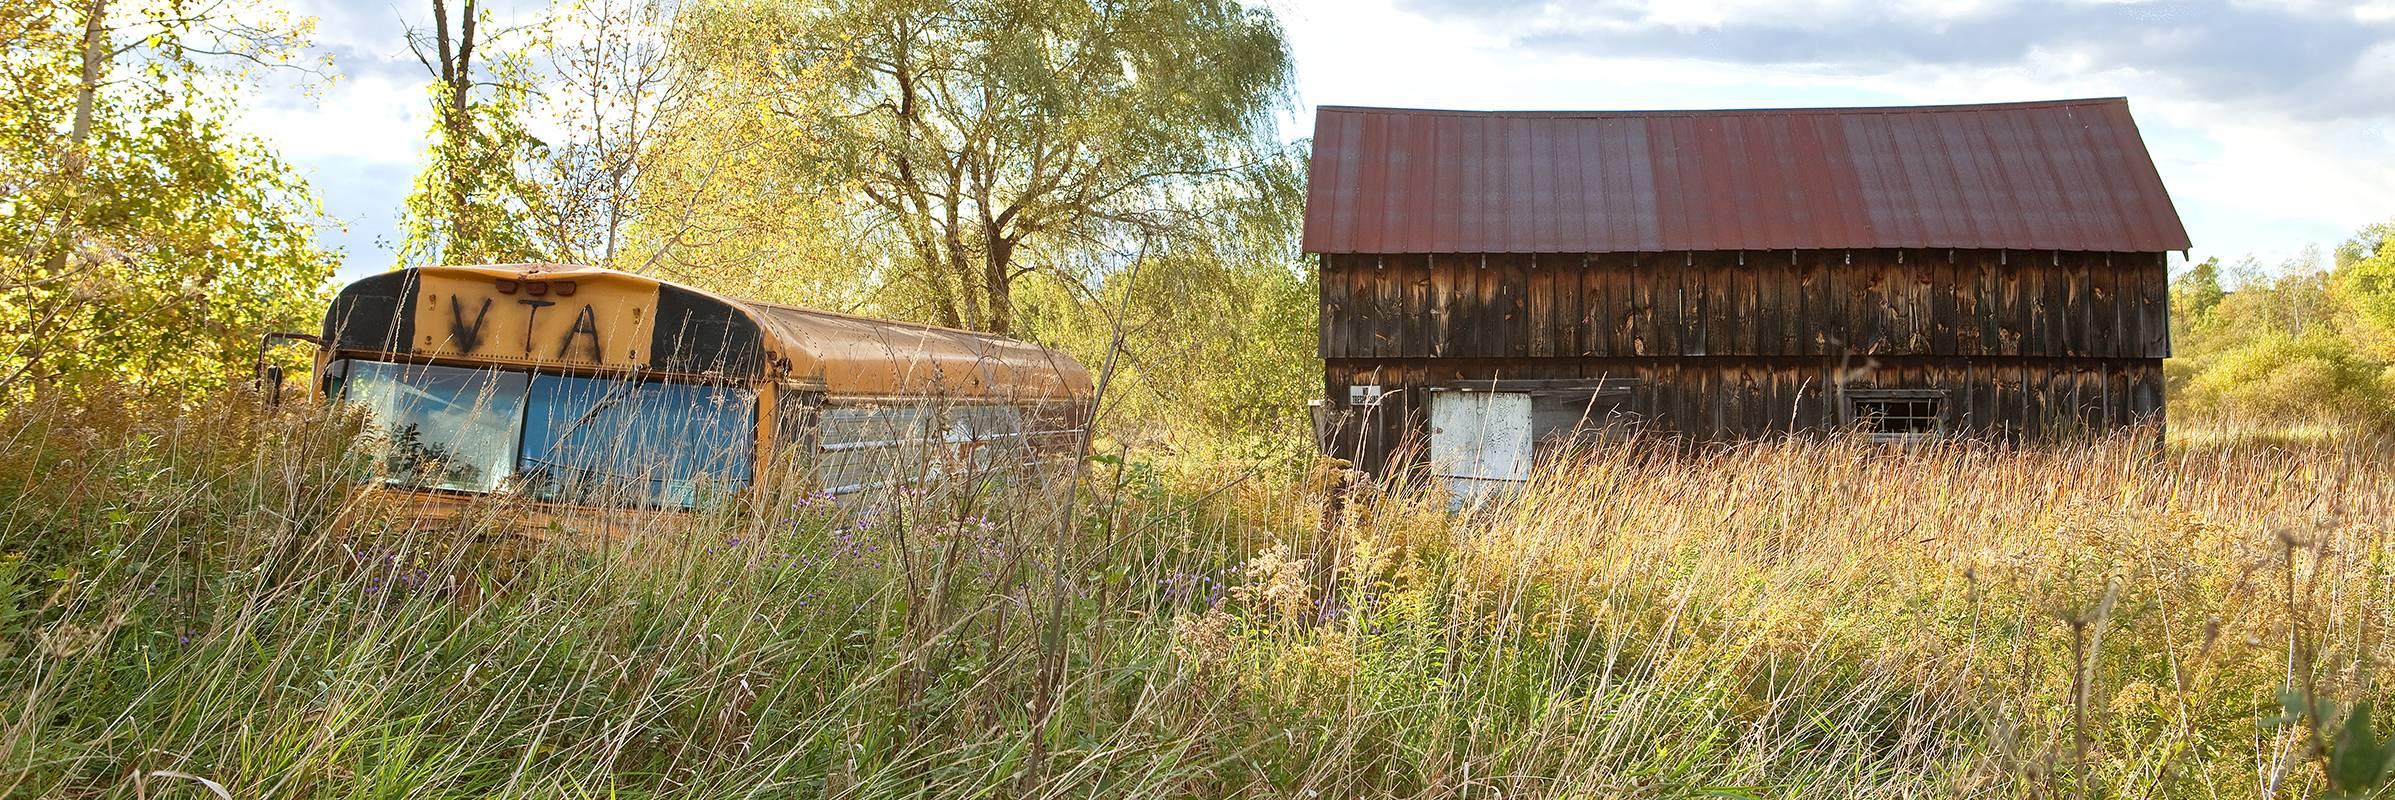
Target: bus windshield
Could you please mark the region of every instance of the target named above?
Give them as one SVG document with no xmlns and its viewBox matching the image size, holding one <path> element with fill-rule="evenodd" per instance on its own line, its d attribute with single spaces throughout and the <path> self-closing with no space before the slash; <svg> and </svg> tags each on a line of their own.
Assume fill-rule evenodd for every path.
<svg viewBox="0 0 2395 800">
<path fill-rule="evenodd" d="M 367 411 L 371 435 L 377 439 L 380 481 L 396 486 L 484 493 L 505 488 L 542 500 L 577 504 L 689 508 L 715 492 L 736 490 L 749 482 L 756 417 L 754 392 L 740 387 L 538 374 L 496 369 L 405 364 L 348 359 L 335 363 L 328 393 Z"/>
</svg>

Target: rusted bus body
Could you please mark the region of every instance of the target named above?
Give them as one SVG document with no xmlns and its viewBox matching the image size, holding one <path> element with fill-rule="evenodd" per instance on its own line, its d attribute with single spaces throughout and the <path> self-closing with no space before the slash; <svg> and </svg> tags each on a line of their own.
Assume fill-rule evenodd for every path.
<svg viewBox="0 0 2395 800">
<path fill-rule="evenodd" d="M 324 318 L 316 389 L 389 418 L 383 468 L 361 506 L 386 508 L 422 522 L 446 522 L 499 505 L 518 529 L 618 538 L 716 498 L 741 495 L 766 476 L 790 476 L 834 495 L 854 495 L 933 475 L 1049 461 L 1079 445 L 1091 391 L 1089 374 L 1067 355 L 1004 337 L 729 298 L 628 273 L 560 264 L 414 268 L 371 276 L 342 289 Z M 510 503 L 477 503 L 474 498 L 495 493 Z"/>
<path fill-rule="evenodd" d="M 1610 397 L 1590 397 L 1595 418 L 1635 422 L 1653 433 L 1705 440 L 1833 430 L 1854 422 L 1851 397 L 1927 392 L 1939 399 L 1940 433 L 2010 441 L 2056 438 L 2163 420 L 2162 360 L 2168 353 L 2166 262 L 2162 254 L 1958 249 L 1868 249 L 1574 254 L 1329 254 L 1321 256 L 1321 337 L 1331 427 L 1323 433 L 1332 452 L 1378 472 L 1409 438 L 1426 430 L 1431 393 L 1496 381 L 1529 381 L 1545 387 L 1608 387 Z M 1376 387 L 1367 403 L 1356 387 Z"/>
</svg>

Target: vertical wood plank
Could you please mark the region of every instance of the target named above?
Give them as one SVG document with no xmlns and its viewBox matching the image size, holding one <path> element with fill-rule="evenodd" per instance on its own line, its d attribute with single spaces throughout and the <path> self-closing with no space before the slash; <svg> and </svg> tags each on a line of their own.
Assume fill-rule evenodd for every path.
<svg viewBox="0 0 2395 800">
<path fill-rule="evenodd" d="M 2066 260 L 2057 255 L 2050 258 L 2061 259 L 2068 283 L 2064 302 L 2069 311 L 2065 316 L 2064 336 L 2066 353 L 2080 358 L 2097 355 L 2092 346 L 2096 341 L 2094 332 L 2095 324 L 2092 274 L 2085 254 L 2073 253 Z"/>
<path fill-rule="evenodd" d="M 1523 328 L 1527 339 L 1523 355 L 1542 358 L 1556 356 L 1554 335 L 1557 315 L 1556 290 L 1556 271 L 1551 264 L 1541 262 L 1536 254 L 1525 257 L 1526 309 Z"/>
<path fill-rule="evenodd" d="M 1957 257 L 1948 264 L 1954 277 L 1955 329 L 1954 354 L 1958 356 L 1976 356 L 1983 355 L 1980 301 L 1982 297 L 1980 276 L 1976 266 Z"/>
<path fill-rule="evenodd" d="M 1501 311 L 1498 301 L 1498 277 L 1490 262 L 1493 256 L 1476 256 L 1470 270 L 1474 290 L 1467 304 L 1471 311 L 1462 318 L 1465 324 L 1463 354 L 1472 357 L 1490 357 L 1502 354 L 1502 328 Z"/>
<path fill-rule="evenodd" d="M 1505 259 L 1505 269 L 1500 278 L 1506 317 L 1506 349 L 1502 352 L 1507 356 L 1517 358 L 1528 357 L 1533 331 L 1539 326 L 1534 323 L 1528 307 L 1529 297 L 1528 287 L 1531 255 L 1515 254 Z"/>
<path fill-rule="evenodd" d="M 1346 285 L 1334 266 L 1338 256 L 1324 255 L 1317 260 L 1318 328 L 1317 354 L 1320 358 L 1329 359 L 1344 357 L 1342 331 L 1345 324 L 1345 311 L 1338 299 Z"/>
<path fill-rule="evenodd" d="M 1375 356 L 1385 358 L 1393 358 L 1407 355 L 1405 333 L 1409 320 L 1403 309 L 1404 256 L 1384 256 L 1376 260 L 1374 268 L 1368 274 L 1371 281 L 1381 323 L 1373 338 Z"/>
<path fill-rule="evenodd" d="M 1841 257 L 1827 268 L 1840 279 L 1848 310 L 1849 352 L 1861 355 L 1879 350 L 1882 317 L 1885 304 L 1874 273 L 1850 268 Z"/>
<path fill-rule="evenodd" d="M 1348 279 L 1348 313 L 1351 317 L 1346 346 L 1351 357 L 1370 357 L 1378 351 L 1371 344 L 1383 329 L 1380 314 L 1380 299 L 1371 294 L 1377 284 L 1377 256 L 1357 256 L 1345 272 Z"/>
<path fill-rule="evenodd" d="M 1779 319 L 1778 330 L 1780 343 L 1774 354 L 1786 356 L 1797 356 L 1807 352 L 1801 338 L 1806 332 L 1802 323 L 1808 319 L 1803 312 L 1804 295 L 1803 274 L 1791 250 L 1784 261 L 1776 253 L 1773 259 L 1777 280 L 1779 304 Z"/>
<path fill-rule="evenodd" d="M 1452 255 L 1437 255 L 1431 257 L 1429 281 L 1429 355 L 1436 357 L 1454 356 L 1454 317 L 1458 303 L 1458 281 L 1461 271 L 1460 257 Z"/>
<path fill-rule="evenodd" d="M 1642 299 L 1634 293 L 1638 283 L 1636 258 L 1630 255 L 1610 254 L 1597 259 L 1604 282 L 1603 313 L 1611 315 L 1603 326 L 1603 343 L 1599 354 L 1613 356 L 1645 354 L 1644 339 L 1637 338 L 1640 317 L 1649 312 L 1651 306 L 1641 305 L 1652 298 Z"/>
<path fill-rule="evenodd" d="M 2120 327 L 2117 312 L 2117 294 L 2113 268 L 2106 254 L 2097 253 L 2078 254 L 2088 276 L 2090 310 L 2090 322 L 2087 348 L 2092 356 L 2109 359 L 2120 357 L 2115 349 Z M 2107 394 L 2109 398 L 2109 381 L 2107 377 Z"/>
<path fill-rule="evenodd" d="M 1610 328 L 1618 314 L 1607 294 L 1612 269 L 1610 260 L 1600 254 L 1583 255 L 1581 279 L 1582 302 L 1581 311 L 1583 322 L 1581 329 L 1580 346 L 1583 355 L 1600 357 L 1613 355 Z"/>
<path fill-rule="evenodd" d="M 1963 294 L 1957 265 L 1942 252 L 1928 251 L 1916 251 L 1915 255 L 1925 272 L 1930 277 L 1925 288 L 1928 292 L 1932 317 L 1930 352 L 1943 356 L 1954 356 L 1959 352 L 1959 328 L 1967 327 L 1962 320 L 1967 319 L 1962 313 Z"/>
<path fill-rule="evenodd" d="M 1639 256 L 1644 268 L 1639 273 L 1639 278 L 1646 288 L 1641 291 L 1651 291 L 1653 313 L 1645 332 L 1649 345 L 1648 351 L 1660 355 L 1685 355 L 1682 344 L 1687 326 L 1685 313 L 1689 299 L 1682 276 L 1684 269 L 1681 252 Z"/>
<path fill-rule="evenodd" d="M 1676 336 L 1678 346 L 1673 352 L 1685 356 L 1705 354 L 1704 284 L 1701 269 L 1693 263 L 1694 253 L 1665 254 L 1672 262 L 1664 267 L 1677 283 L 1680 308 L 1677 324 L 1666 322 L 1665 336 Z"/>
<path fill-rule="evenodd" d="M 1552 338 L 1554 354 L 1561 356 L 1576 356 L 1584 353 L 1580 345 L 1582 325 L 1582 285 L 1585 272 L 1584 257 L 1578 254 L 1561 254 L 1543 257 L 1542 268 L 1554 271 L 1553 294 Z"/>
<path fill-rule="evenodd" d="M 1406 268 L 1403 274 L 1403 305 L 1405 340 L 1401 354 L 1412 359 L 1430 355 L 1434 333 L 1435 318 L 1430 309 L 1431 258 L 1426 255 L 1413 255 L 1401 259 Z"/>
<path fill-rule="evenodd" d="M 2020 302 L 2026 291 L 2021 283 L 2021 274 L 1997 260 L 1997 256 L 1982 250 L 1978 257 L 1995 287 L 1995 353 L 2015 357 L 2021 353 L 2021 341 L 2029 337 L 2029 310 Z"/>
<path fill-rule="evenodd" d="M 1735 269 L 1731 253 L 1706 253 L 1697 258 L 1692 274 L 1698 281 L 1703 328 L 1700 353 L 1709 356 L 1735 354 L 1738 323 L 1735 319 L 1734 299 L 1730 290 L 1729 275 Z M 1721 430 L 1717 423 L 1712 432 L 1718 436 Z M 1718 374 L 1714 386 L 1720 387 Z"/>
<path fill-rule="evenodd" d="M 2136 285 L 2139 289 L 2139 328 L 2144 328 L 2144 346 L 2135 356 L 2147 359 L 2163 359 L 2170 356 L 2170 257 L 2165 254 L 2118 254 L 2114 258 L 2135 263 Z"/>
<path fill-rule="evenodd" d="M 1761 265 L 1752 258 L 1762 254 L 1742 254 L 1725 265 L 1731 276 L 1731 293 L 1734 304 L 1735 327 L 1739 332 L 1735 343 L 1741 355 L 1752 356 L 1763 353 L 1763 333 L 1767 330 L 1765 317 L 1761 310 L 1761 289 L 1758 278 Z"/>
<path fill-rule="evenodd" d="M 2031 356 L 2043 354 L 2044 294 L 2044 273 L 2033 269 L 2008 251 L 1997 251 L 1998 269 L 2017 279 L 2018 303 L 2017 311 L 2020 330 L 2018 355 Z M 2030 391 L 2025 383 L 2024 392 Z"/>
<path fill-rule="evenodd" d="M 2107 421 L 2108 429 L 2135 425 L 2139 416 L 2132 402 L 2134 362 L 2122 361 L 2107 361 L 2108 367 L 2106 371 Z"/>
<path fill-rule="evenodd" d="M 2050 253 L 2025 252 L 2019 255 L 2032 262 L 2045 276 L 2043 301 L 2045 314 L 2044 336 L 2040 356 L 2066 356 L 2072 354 L 2072 336 L 2070 330 L 2077 307 L 2070 302 L 2071 293 L 2070 280 L 2067 271 L 2056 266 Z"/>
</svg>

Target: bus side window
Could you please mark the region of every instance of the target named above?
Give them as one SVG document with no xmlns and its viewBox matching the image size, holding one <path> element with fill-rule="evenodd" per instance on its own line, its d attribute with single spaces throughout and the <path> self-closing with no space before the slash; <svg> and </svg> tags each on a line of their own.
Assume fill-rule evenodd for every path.
<svg viewBox="0 0 2395 800">
<path fill-rule="evenodd" d="M 822 393 L 782 385 L 776 389 L 776 442 L 779 447 L 800 451 L 812 450 L 817 432 Z"/>
<path fill-rule="evenodd" d="M 984 470 L 1021 462 L 1022 417 L 1018 410 L 1009 406 L 984 405 L 980 406 L 959 406 L 954 412 L 956 418 L 969 432 L 964 452 L 969 454 L 969 463 L 975 468 Z"/>
<path fill-rule="evenodd" d="M 918 476 L 923 465 L 925 429 L 931 417 L 915 406 L 867 405 L 831 405 L 822 411 L 816 468 L 818 480 L 832 494 L 846 494 L 900 483 Z"/>
</svg>

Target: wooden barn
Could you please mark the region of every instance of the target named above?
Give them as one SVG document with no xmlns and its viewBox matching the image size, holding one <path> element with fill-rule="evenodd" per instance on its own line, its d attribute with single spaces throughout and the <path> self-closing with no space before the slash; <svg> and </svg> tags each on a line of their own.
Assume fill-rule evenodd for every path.
<svg viewBox="0 0 2395 800">
<path fill-rule="evenodd" d="M 1882 438 L 1969 436 L 2015 441 L 2066 437 L 2163 420 L 2162 359 L 2168 355 L 2166 254 L 2190 243 L 2123 98 L 1962 106 L 1707 111 L 1475 112 L 1323 107 L 1317 117 L 1302 243 L 1320 262 L 1324 441 L 1331 451 L 1377 473 L 1410 441 L 1457 478 L 1518 478 L 1537 446 L 1635 428 L 1703 440 L 1860 427 Z"/>
</svg>

